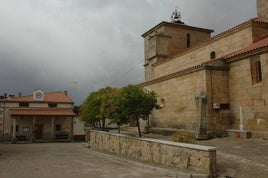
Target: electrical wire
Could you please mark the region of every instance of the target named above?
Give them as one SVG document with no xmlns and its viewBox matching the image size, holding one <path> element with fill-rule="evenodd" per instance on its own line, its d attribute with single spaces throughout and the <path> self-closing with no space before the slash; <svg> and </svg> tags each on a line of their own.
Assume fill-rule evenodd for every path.
<svg viewBox="0 0 268 178">
<path fill-rule="evenodd" d="M 110 85 L 111 86 L 118 82 L 120 81 L 118 80 L 120 80 L 129 73 L 138 67 L 138 66 L 143 64 L 143 61 L 138 63 L 132 67 L 127 71 L 121 75 L 118 79 L 114 80 Z"/>
</svg>

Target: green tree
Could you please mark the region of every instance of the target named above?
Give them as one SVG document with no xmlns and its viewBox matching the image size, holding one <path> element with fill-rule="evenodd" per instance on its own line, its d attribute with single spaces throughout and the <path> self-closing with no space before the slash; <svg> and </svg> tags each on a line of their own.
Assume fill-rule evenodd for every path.
<svg viewBox="0 0 268 178">
<path fill-rule="evenodd" d="M 116 88 L 106 87 L 107 88 L 103 88 L 98 91 L 98 94 L 101 101 L 99 113 L 97 117 L 103 121 L 103 125 L 105 125 L 105 119 L 110 118 L 108 119 L 112 119 L 111 117 L 111 113 L 113 109 L 113 105 L 115 96 L 116 96 L 119 91 L 120 90 Z"/>
<path fill-rule="evenodd" d="M 117 124 L 118 128 L 118 133 L 120 133 L 120 128 L 123 124 L 127 124 L 129 121 L 128 115 L 126 114 L 124 106 L 120 103 L 122 103 L 121 100 L 122 99 L 121 96 L 122 89 L 121 89 L 114 90 L 113 95 L 113 96 L 109 111 L 109 117 L 113 123 Z"/>
<path fill-rule="evenodd" d="M 160 109 L 160 106 L 157 104 L 156 93 L 151 91 L 144 91 L 141 87 L 134 85 L 129 85 L 125 87 L 124 87 L 118 96 L 119 98 L 116 105 L 120 106 L 120 114 L 121 118 L 127 117 L 129 121 L 130 117 L 134 119 L 135 119 L 138 128 L 139 136 L 140 138 L 141 136 L 140 124 L 139 119 L 147 120 L 153 109 Z"/>
<path fill-rule="evenodd" d="M 98 122 L 99 126 L 103 129 L 105 128 L 105 120 L 110 117 L 111 110 L 113 101 L 114 100 L 114 96 L 117 92 L 119 90 L 114 88 L 108 87 L 100 89 L 98 91 L 90 93 L 90 94 L 85 101 L 82 106 L 81 112 L 80 116 L 82 121 L 89 123 L 93 123 L 95 127 L 96 124 L 94 123 Z"/>
<path fill-rule="evenodd" d="M 84 102 L 81 107 L 80 114 L 80 118 L 83 122 L 88 123 L 92 123 L 95 127 L 95 123 L 99 121 L 98 117 L 100 110 L 101 102 L 98 96 L 98 92 L 92 92 L 87 98 Z"/>
</svg>

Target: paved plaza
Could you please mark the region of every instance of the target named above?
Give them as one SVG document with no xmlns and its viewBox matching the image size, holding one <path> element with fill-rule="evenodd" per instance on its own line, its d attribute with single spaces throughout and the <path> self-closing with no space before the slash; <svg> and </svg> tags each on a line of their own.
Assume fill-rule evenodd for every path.
<svg viewBox="0 0 268 178">
<path fill-rule="evenodd" d="M 40 143 L 36 144 L 0 144 L 0 177 L 3 178 L 109 178 L 158 178 L 164 178 L 169 176 L 155 172 L 151 169 L 147 169 L 107 158 L 103 155 L 93 151 L 83 146 L 82 143 Z"/>
<path fill-rule="evenodd" d="M 146 163 L 138 162 L 131 163 L 130 159 L 127 164 L 123 159 L 117 157 L 96 152 L 86 147 L 81 143 L 47 143 L 25 144 L 0 144 L 0 178 L 54 178 L 54 177 L 59 178 L 107 178 L 133 178 L 137 177 L 142 178 L 163 178 L 168 177 L 174 173 L 174 169 L 166 169 L 163 171 L 154 167 L 146 166 Z M 219 178 L 224 178 L 228 177 L 235 178 L 267 178 L 268 170 L 268 141 L 259 139 L 245 139 L 220 138 L 204 141 L 197 141 L 197 144 L 217 147 L 217 165 Z M 148 134 L 147 137 L 156 137 L 165 140 L 170 140 L 170 137 Z"/>
</svg>

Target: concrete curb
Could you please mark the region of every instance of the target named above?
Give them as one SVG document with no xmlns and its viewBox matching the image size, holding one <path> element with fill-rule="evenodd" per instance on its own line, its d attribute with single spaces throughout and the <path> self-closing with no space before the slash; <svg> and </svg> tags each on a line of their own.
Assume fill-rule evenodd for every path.
<svg viewBox="0 0 268 178">
<path fill-rule="evenodd" d="M 134 166 L 142 168 L 151 170 L 158 173 L 168 176 L 176 178 L 208 178 L 208 176 L 209 175 L 205 174 L 187 173 L 177 172 L 162 168 L 146 164 L 139 162 L 134 161 L 123 158 L 108 154 L 100 152 L 90 149 L 92 151 L 96 153 L 96 155 L 101 156 L 99 157 L 104 157 L 107 159 L 115 161 L 121 163 L 125 163 L 130 164 Z M 90 148 L 90 145 L 87 143 L 82 143 L 83 146 L 87 148 Z"/>
</svg>

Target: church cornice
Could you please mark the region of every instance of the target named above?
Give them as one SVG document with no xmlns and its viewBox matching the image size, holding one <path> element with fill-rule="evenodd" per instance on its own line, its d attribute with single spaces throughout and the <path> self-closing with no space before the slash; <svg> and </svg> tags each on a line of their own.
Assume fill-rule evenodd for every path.
<svg viewBox="0 0 268 178">
<path fill-rule="evenodd" d="M 164 81 L 172 79 L 178 77 L 186 75 L 203 70 L 217 70 L 228 71 L 229 69 L 229 65 L 221 58 L 222 59 L 218 59 L 206 62 L 199 65 L 193 66 L 186 69 L 175 72 L 167 75 L 163 76 L 147 81 L 144 82 L 139 84 L 139 85 L 143 87 L 146 86 L 158 83 Z"/>
<path fill-rule="evenodd" d="M 203 31 L 209 33 L 211 33 L 215 30 L 208 29 L 197 27 L 187 25 L 183 24 L 170 22 L 162 21 L 162 22 L 158 24 L 149 30 L 145 32 L 145 33 L 141 35 L 143 38 L 147 37 L 147 36 L 155 31 L 160 28 L 164 26 L 168 27 L 172 27 L 185 29 L 189 29 L 199 31 Z"/>
</svg>

